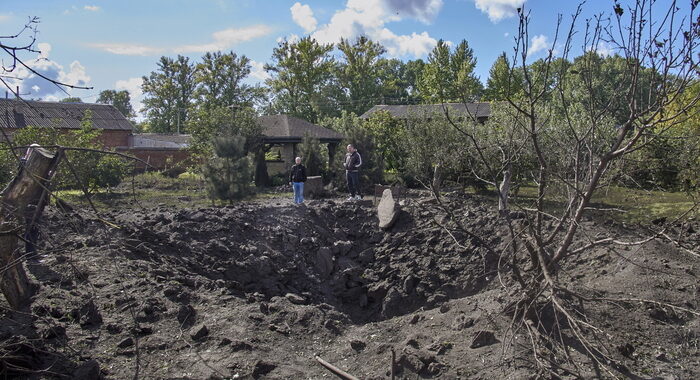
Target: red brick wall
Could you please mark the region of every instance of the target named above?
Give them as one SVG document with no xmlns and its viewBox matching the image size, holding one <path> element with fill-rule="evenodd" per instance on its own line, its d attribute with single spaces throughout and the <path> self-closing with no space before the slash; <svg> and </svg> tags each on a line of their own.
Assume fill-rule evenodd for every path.
<svg viewBox="0 0 700 380">
<path fill-rule="evenodd" d="M 139 159 L 149 163 L 151 167 L 149 170 L 154 169 L 160 170 L 177 166 L 191 156 L 188 150 L 167 148 L 129 148 L 127 149 L 118 149 L 119 152 L 139 158 Z M 145 169 L 146 165 L 141 162 L 136 162 L 136 169 Z M 169 158 L 171 162 L 167 162 Z"/>
<path fill-rule="evenodd" d="M 131 131 L 121 130 L 103 130 L 102 133 L 98 139 L 106 148 L 127 147 L 129 144 L 129 136 L 131 135 Z"/>
</svg>

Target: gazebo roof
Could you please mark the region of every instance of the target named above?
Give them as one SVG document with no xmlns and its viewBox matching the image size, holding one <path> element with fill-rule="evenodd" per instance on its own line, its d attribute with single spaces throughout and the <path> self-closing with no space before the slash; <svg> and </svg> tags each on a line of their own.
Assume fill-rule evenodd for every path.
<svg viewBox="0 0 700 380">
<path fill-rule="evenodd" d="M 264 129 L 263 133 L 266 142 L 271 143 L 294 142 L 300 142 L 306 134 L 325 143 L 338 143 L 345 137 L 341 134 L 332 130 L 289 115 L 267 115 L 259 117 L 259 120 Z"/>
</svg>

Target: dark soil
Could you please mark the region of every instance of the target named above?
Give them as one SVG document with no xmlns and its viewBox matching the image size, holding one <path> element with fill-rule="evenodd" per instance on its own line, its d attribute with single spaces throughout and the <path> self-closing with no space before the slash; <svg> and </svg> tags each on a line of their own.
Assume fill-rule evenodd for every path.
<svg viewBox="0 0 700 380">
<path fill-rule="evenodd" d="M 371 201 L 345 202 L 336 199 L 314 200 L 301 207 L 281 198 L 217 208 L 179 209 L 162 205 L 146 209 L 116 208 L 97 216 L 82 209 L 66 214 L 49 207 L 42 221 L 40 251 L 25 264 L 31 276 L 41 287 L 26 313 L 10 312 L 4 302 L 0 338 L 0 373 L 9 377 L 62 378 L 226 379 L 231 378 L 310 379 L 335 377 L 314 360 L 315 355 L 362 379 L 388 379 L 394 350 L 398 378 L 490 379 L 497 378 L 525 379 L 534 374 L 525 336 L 509 336 L 510 317 L 502 312 L 517 290 L 508 273 L 497 274 L 498 258 L 477 239 L 441 228 L 445 215 L 427 198 L 419 195 L 402 200 L 403 210 L 396 225 L 388 231 L 378 229 L 375 209 Z M 700 377 L 700 321 L 698 313 L 700 259 L 666 241 L 652 240 L 649 244 L 619 248 L 603 247 L 589 250 L 565 263 L 560 276 L 566 286 L 592 299 L 581 306 L 591 324 L 601 329 L 598 337 L 616 361 L 610 373 L 581 361 L 582 372 L 591 377 L 691 379 Z M 491 247 L 503 247 L 508 235 L 487 199 L 454 195 L 448 206 Z M 632 229 L 598 216 L 583 223 L 590 236 L 619 236 L 633 241 L 647 235 L 641 227 Z M 700 246 L 700 225 L 691 223 L 672 227 L 669 233 L 697 251 Z"/>
</svg>

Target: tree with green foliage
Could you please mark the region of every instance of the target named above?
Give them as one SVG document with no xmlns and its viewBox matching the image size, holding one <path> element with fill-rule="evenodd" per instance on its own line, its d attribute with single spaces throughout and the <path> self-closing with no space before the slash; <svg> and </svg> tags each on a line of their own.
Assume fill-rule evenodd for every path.
<svg viewBox="0 0 700 380">
<path fill-rule="evenodd" d="M 484 100 L 497 101 L 506 101 L 509 97 L 514 98 L 522 95 L 523 77 L 519 69 L 512 67 L 504 52 L 496 60 L 490 69 L 484 94 Z"/>
<path fill-rule="evenodd" d="M 321 121 L 320 125 L 324 126 L 344 134 L 345 138 L 341 143 L 339 151 L 335 153 L 329 172 L 333 173 L 332 181 L 336 188 L 343 188 L 345 185 L 345 171 L 343 166 L 347 145 L 352 144 L 362 156 L 362 166 L 360 170 L 360 182 L 363 187 L 368 187 L 374 184 L 382 183 L 384 176 L 384 163 L 380 152 L 377 148 L 376 143 L 370 132 L 365 128 L 364 121 L 354 114 L 343 111 L 340 117 L 328 118 Z"/>
<path fill-rule="evenodd" d="M 207 52 L 202 58 L 202 62 L 196 65 L 196 71 L 194 77 L 196 88 L 193 95 L 196 107 L 209 110 L 228 107 L 232 108 L 251 107 L 262 97 L 264 91 L 258 86 L 251 86 L 243 81 L 250 75 L 251 69 L 250 59 L 243 55 L 239 56 L 233 52 L 226 53 L 218 52 Z"/>
<path fill-rule="evenodd" d="M 129 92 L 126 90 L 117 91 L 115 90 L 105 90 L 101 91 L 95 103 L 108 104 L 113 106 L 123 114 L 127 119 L 131 119 L 135 117 L 135 113 L 132 105 L 131 104 L 131 100 Z"/>
<path fill-rule="evenodd" d="M 191 107 L 195 85 L 194 77 L 195 65 L 186 57 L 179 55 L 176 59 L 164 56 L 159 59 L 157 70 L 143 77 L 142 89 L 144 94 L 143 108 L 148 122 L 149 132 L 165 133 L 186 132 L 186 126 L 189 120 L 189 112 Z"/>
<path fill-rule="evenodd" d="M 128 165 L 120 158 L 115 156 L 93 151 L 68 150 L 54 180 L 54 187 L 64 189 L 77 189 L 92 193 L 103 187 L 112 187 L 118 185 L 127 173 Z M 103 146 L 98 141 L 102 131 L 93 127 L 91 111 L 87 110 L 81 122 L 81 128 L 64 133 L 58 128 L 53 128 L 29 126 L 18 130 L 13 136 L 13 146 L 28 146 L 32 144 L 38 144 L 44 146 L 57 146 L 102 150 Z M 0 153 L 0 171 L 2 175 L 2 182 L 7 183 L 16 173 L 17 167 L 17 160 L 8 149 L 2 149 Z M 2 147 L 9 148 L 9 144 L 3 142 Z M 21 156 L 24 151 L 16 152 Z"/>
<path fill-rule="evenodd" d="M 324 176 L 327 171 L 327 161 L 325 158 L 328 154 L 324 154 L 324 150 L 319 141 L 320 140 L 310 137 L 308 134 L 303 137 L 302 142 L 299 147 L 299 154 L 302 159 L 302 163 L 306 168 L 307 172 L 307 176 Z"/>
<path fill-rule="evenodd" d="M 60 102 L 65 103 L 82 103 L 82 99 L 78 97 L 68 97 L 60 100 Z"/>
<path fill-rule="evenodd" d="M 429 55 L 427 63 L 423 69 L 419 83 L 420 92 L 426 101 L 434 103 L 465 102 L 472 102 L 478 100 L 484 88 L 474 72 L 477 61 L 472 50 L 466 40 L 462 40 L 452 52 L 445 40 L 439 40 Z"/>
<path fill-rule="evenodd" d="M 392 117 L 390 113 L 386 111 L 380 111 L 372 114 L 368 119 L 363 122 L 364 127 L 373 138 L 376 143 L 377 150 L 381 155 L 385 164 L 386 169 L 396 172 L 402 172 L 405 168 L 405 159 L 406 155 L 404 142 L 407 137 L 406 126 L 405 122 Z"/>
<path fill-rule="evenodd" d="M 265 65 L 265 70 L 272 76 L 265 82 L 270 88 L 274 99 L 273 112 L 285 113 L 315 123 L 319 118 L 335 111 L 335 107 L 328 107 L 328 97 L 324 96 L 329 90 L 329 85 L 333 78 L 332 72 L 335 62 L 330 53 L 333 49 L 333 44 L 320 44 L 310 36 L 295 42 L 284 40 L 273 50 L 272 63 Z"/>
<path fill-rule="evenodd" d="M 377 61 L 377 78 L 379 82 L 380 100 L 377 104 L 412 104 L 419 103 L 421 99 L 417 84 L 422 72 L 425 63 L 420 59 L 408 61 L 405 63 L 398 59 L 393 58 L 391 59 L 382 58 Z"/>
<path fill-rule="evenodd" d="M 258 121 L 258 116 L 253 108 L 244 108 L 238 109 L 226 107 L 219 107 L 208 110 L 202 108 L 196 110 L 191 123 L 192 139 L 189 148 L 193 155 L 193 159 L 198 163 L 205 162 L 214 152 L 216 138 L 220 136 L 241 136 L 245 138 L 244 150 L 252 155 L 255 166 L 255 185 L 264 186 L 269 184 L 265 160 L 265 145 L 263 144 L 262 127 Z"/>
<path fill-rule="evenodd" d="M 345 95 L 342 101 L 345 110 L 361 115 L 378 102 L 380 97 L 381 91 L 379 76 L 379 65 L 380 57 L 387 51 L 382 45 L 369 39 L 365 36 L 359 36 L 353 43 L 343 37 L 337 47 L 342 54 L 341 59 L 337 67 L 338 82 Z"/>
<path fill-rule="evenodd" d="M 246 138 L 239 135 L 226 134 L 213 139 L 213 150 L 215 155 L 205 163 L 203 173 L 208 183 L 209 196 L 213 199 L 231 202 L 241 199 L 253 193 L 252 183 L 253 173 L 251 158 L 247 155 L 246 148 Z"/>
</svg>

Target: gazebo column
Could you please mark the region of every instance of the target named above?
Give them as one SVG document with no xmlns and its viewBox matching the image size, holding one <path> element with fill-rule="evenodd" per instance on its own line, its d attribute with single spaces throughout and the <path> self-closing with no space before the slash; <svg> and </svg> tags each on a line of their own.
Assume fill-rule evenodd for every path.
<svg viewBox="0 0 700 380">
<path fill-rule="evenodd" d="M 328 156 L 329 162 L 328 160 L 329 167 L 332 167 L 335 154 L 337 150 L 339 143 L 328 143 Z"/>
</svg>

